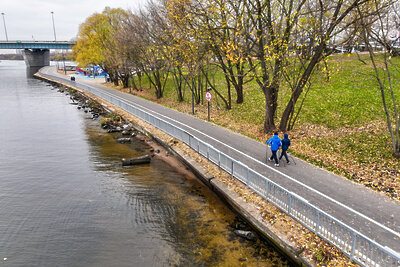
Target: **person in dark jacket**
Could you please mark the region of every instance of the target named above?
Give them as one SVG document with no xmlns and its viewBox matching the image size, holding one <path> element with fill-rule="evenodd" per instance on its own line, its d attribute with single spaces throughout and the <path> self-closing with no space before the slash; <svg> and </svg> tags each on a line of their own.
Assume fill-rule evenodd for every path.
<svg viewBox="0 0 400 267">
<path fill-rule="evenodd" d="M 278 137 L 278 133 L 276 132 L 275 132 L 273 137 L 270 138 L 266 143 L 271 146 L 272 155 L 269 160 L 272 161 L 273 158 L 275 162 L 275 166 L 279 167 L 279 164 L 277 156 L 277 152 L 282 145 L 281 139 Z"/>
<path fill-rule="evenodd" d="M 287 151 L 290 145 L 290 138 L 289 140 L 288 135 L 286 132 L 284 135 L 284 139 L 282 139 L 282 152 L 279 158 L 280 161 L 284 155 L 288 165 L 289 163 L 290 165 L 290 162 L 287 155 Z"/>
</svg>

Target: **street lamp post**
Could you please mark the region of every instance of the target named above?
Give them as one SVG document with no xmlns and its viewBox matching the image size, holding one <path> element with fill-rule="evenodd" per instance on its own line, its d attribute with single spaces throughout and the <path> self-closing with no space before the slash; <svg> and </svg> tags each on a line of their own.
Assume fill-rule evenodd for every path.
<svg viewBox="0 0 400 267">
<path fill-rule="evenodd" d="M 6 39 L 8 42 L 7 28 L 6 30 L 5 18 L 4 17 L 5 13 L 1 13 L 2 17 L 3 17 L 3 21 L 5 33 Z"/>
<path fill-rule="evenodd" d="M 54 19 L 54 13 L 55 12 L 51 11 L 52 17 L 53 28 L 54 34 L 54 41 L 56 41 L 56 33 Z"/>
</svg>

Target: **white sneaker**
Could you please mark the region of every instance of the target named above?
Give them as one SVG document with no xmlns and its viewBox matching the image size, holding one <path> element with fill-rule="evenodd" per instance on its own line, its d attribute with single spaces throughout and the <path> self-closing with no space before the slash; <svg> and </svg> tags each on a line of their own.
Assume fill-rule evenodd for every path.
<svg viewBox="0 0 400 267">
<path fill-rule="evenodd" d="M 279 164 L 275 164 L 276 167 L 279 167 Z"/>
</svg>

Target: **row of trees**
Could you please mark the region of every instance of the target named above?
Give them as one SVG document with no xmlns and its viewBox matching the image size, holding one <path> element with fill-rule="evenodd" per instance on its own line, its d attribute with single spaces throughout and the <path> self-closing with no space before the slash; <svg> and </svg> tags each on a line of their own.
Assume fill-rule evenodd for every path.
<svg viewBox="0 0 400 267">
<path fill-rule="evenodd" d="M 236 104 L 245 101 L 243 91 L 247 82 L 255 81 L 265 98 L 265 116 L 264 131 L 269 132 L 278 128 L 283 131 L 290 130 L 293 126 L 300 111 L 305 92 L 309 89 L 313 75 L 317 75 L 319 64 L 325 64 L 325 58 L 334 51 L 335 46 L 365 42 L 364 37 L 380 41 L 387 45 L 385 38 L 379 39 L 364 33 L 372 32 L 380 16 L 389 16 L 393 1 L 384 0 L 189 0 L 161 0 L 157 2 L 148 2 L 147 9 L 136 12 L 127 10 L 106 8 L 101 14 L 94 14 L 81 25 L 76 45 L 73 50 L 77 61 L 82 64 L 100 64 L 109 74 L 114 83 L 128 87 L 130 80 L 134 88 L 140 88 L 143 77 L 148 79 L 158 99 L 162 97 L 168 79 L 173 79 L 178 101 L 183 101 L 187 88 L 199 104 L 203 88 L 211 87 L 224 104 L 226 109 L 232 109 L 232 97 L 236 95 Z M 284 104 L 282 116 L 277 119 L 278 100 L 279 96 L 289 100 Z M 222 73 L 225 86 L 216 86 L 215 73 Z M 283 85 L 289 87 L 289 95 L 283 96 L 279 93 Z"/>
</svg>

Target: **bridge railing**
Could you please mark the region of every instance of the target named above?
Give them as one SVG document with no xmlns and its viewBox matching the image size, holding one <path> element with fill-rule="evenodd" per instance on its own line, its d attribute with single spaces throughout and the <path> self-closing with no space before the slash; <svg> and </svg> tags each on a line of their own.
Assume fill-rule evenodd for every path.
<svg viewBox="0 0 400 267">
<path fill-rule="evenodd" d="M 143 110 L 134 104 L 114 95 L 99 90 L 94 87 L 82 84 L 78 84 L 67 79 L 52 75 L 48 75 L 42 73 L 42 75 L 55 79 L 72 86 L 77 86 L 117 106 L 143 120 L 188 145 L 194 150 L 245 184 L 265 199 L 276 206 L 320 237 L 338 248 L 352 260 L 363 266 L 385 266 L 396 267 L 400 266 L 400 255 L 388 248 L 381 245 L 355 230 L 345 224 L 307 201 L 301 197 L 277 184 L 249 167 L 218 150 L 211 145 L 206 143 L 190 133 L 171 123 Z"/>
</svg>

